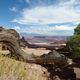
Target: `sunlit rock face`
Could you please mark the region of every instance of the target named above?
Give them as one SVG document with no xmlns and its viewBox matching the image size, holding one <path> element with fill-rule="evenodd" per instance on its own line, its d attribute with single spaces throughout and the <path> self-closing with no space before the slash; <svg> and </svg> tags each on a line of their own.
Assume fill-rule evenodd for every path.
<svg viewBox="0 0 80 80">
<path fill-rule="evenodd" d="M 9 57 L 5 57 L 1 55 L 0 56 L 0 80 L 48 80 L 49 74 L 47 70 L 43 67 L 39 65 L 35 64 L 31 64 L 18 61 L 17 61 L 13 59 L 7 58 Z"/>
</svg>

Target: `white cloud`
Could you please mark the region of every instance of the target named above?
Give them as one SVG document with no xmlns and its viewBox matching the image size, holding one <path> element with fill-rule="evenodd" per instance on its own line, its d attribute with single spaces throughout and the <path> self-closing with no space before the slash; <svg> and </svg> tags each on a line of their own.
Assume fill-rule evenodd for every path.
<svg viewBox="0 0 80 80">
<path fill-rule="evenodd" d="M 74 8 L 64 7 L 66 6 L 62 7 L 59 7 L 49 6 L 47 7 L 38 7 L 30 9 L 24 9 L 21 13 L 21 17 L 18 18 L 13 20 L 13 22 L 16 22 L 20 24 L 33 24 L 31 23 L 36 24 L 44 24 L 57 23 L 72 22 L 80 22 L 80 12 L 76 11 Z"/>
<path fill-rule="evenodd" d="M 65 25 L 59 25 L 51 26 L 51 27 L 47 25 L 42 25 L 40 26 L 34 26 L 24 27 L 24 28 L 19 26 L 15 26 L 12 28 L 16 30 L 20 33 L 36 34 L 47 35 L 51 36 L 52 34 L 52 36 L 55 35 L 64 35 L 62 36 L 68 35 L 72 35 L 74 30 L 75 26 Z"/>
<path fill-rule="evenodd" d="M 23 30 L 21 28 L 20 32 L 22 30 L 22 32 L 28 33 L 32 34 L 32 33 L 44 35 L 72 35 L 74 30 L 75 26 L 66 25 L 68 26 L 64 25 L 57 26 L 59 25 L 55 26 L 50 26 L 52 27 L 45 25 L 42 26 L 37 26 L 33 27 L 35 26 L 30 26 L 28 29 L 28 27 L 24 29 Z M 61 31 L 61 33 L 58 32 Z M 64 32 L 65 30 L 65 34 Z"/>
<path fill-rule="evenodd" d="M 11 7 L 13 8 L 9 8 L 10 11 L 17 12 L 17 8 L 15 7 Z"/>
<path fill-rule="evenodd" d="M 59 25 L 51 27 L 46 24 L 52 24 L 56 23 L 57 24 L 62 23 L 66 23 L 70 22 L 76 24 L 80 22 L 80 9 L 79 11 L 80 6 L 77 4 L 80 4 L 80 2 L 79 2 L 80 0 L 69 0 L 65 1 L 66 0 L 61 0 L 61 2 L 57 5 L 39 6 L 41 5 L 28 9 L 28 8 L 23 9 L 20 13 L 21 16 L 18 17 L 12 20 L 12 22 L 15 22 L 19 24 L 29 25 L 33 25 L 32 27 L 26 28 L 25 29 L 24 31 L 23 29 L 24 32 L 33 33 L 45 34 L 52 35 L 60 35 L 62 34 L 61 33 L 57 33 L 57 31 L 62 31 L 63 35 L 62 33 L 63 36 L 64 35 L 64 31 L 65 31 L 65 35 L 72 35 L 73 33 L 73 31 L 75 27 L 70 25 L 63 25 L 57 26 Z M 30 5 L 30 0 L 26 0 L 26 3 L 27 1 Z M 33 26 L 35 25 L 38 27 Z"/>
<path fill-rule="evenodd" d="M 49 29 L 54 30 L 58 31 L 57 30 L 65 31 L 69 31 L 74 30 L 74 29 L 76 26 L 71 27 L 67 25 L 62 25 L 58 26 L 52 27 Z"/>
<path fill-rule="evenodd" d="M 26 0 L 27 3 L 30 3 L 30 0 Z"/>
<path fill-rule="evenodd" d="M 80 0 L 66 0 L 66 3 L 65 0 L 61 0 L 63 1 L 58 5 L 65 6 L 69 6 L 70 8 L 70 6 L 74 7 L 76 5 L 80 4 Z"/>
<path fill-rule="evenodd" d="M 18 30 L 22 29 L 18 26 L 14 26 L 13 29 Z"/>
</svg>

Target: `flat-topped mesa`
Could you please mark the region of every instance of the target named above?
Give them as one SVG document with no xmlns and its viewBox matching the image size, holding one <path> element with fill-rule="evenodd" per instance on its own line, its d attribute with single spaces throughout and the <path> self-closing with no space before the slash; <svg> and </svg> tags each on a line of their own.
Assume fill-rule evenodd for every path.
<svg viewBox="0 0 80 80">
<path fill-rule="evenodd" d="M 62 55 L 58 53 L 54 52 L 47 54 L 46 54 L 42 56 L 37 57 L 39 56 L 37 56 L 25 53 L 22 49 L 21 51 L 20 44 L 20 37 L 18 32 L 17 34 L 17 31 L 13 29 L 5 29 L 2 27 L 0 27 L 0 42 L 2 42 L 6 44 L 8 48 L 11 52 L 11 53 L 17 55 L 15 56 L 20 56 L 25 60 L 23 61 L 29 62 L 43 64 L 51 64 L 55 63 L 53 64 L 58 63 L 66 62 L 66 60 L 65 56 Z"/>
</svg>

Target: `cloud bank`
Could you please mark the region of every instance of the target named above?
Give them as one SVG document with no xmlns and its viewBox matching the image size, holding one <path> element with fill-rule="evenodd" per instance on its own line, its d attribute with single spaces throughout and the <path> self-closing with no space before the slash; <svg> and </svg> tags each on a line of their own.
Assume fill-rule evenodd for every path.
<svg viewBox="0 0 80 80">
<path fill-rule="evenodd" d="M 71 31 L 72 33 L 68 33 L 71 35 L 72 35 L 74 27 L 74 25 L 65 25 L 61 24 L 63 25 L 59 25 L 57 24 L 66 23 L 70 23 L 75 24 L 80 22 L 80 9 L 79 11 L 80 7 L 80 0 L 70 0 L 64 1 L 66 0 L 59 0 L 61 1 L 57 0 L 53 1 L 55 0 L 26 0 L 26 4 L 27 3 L 31 6 L 32 6 L 31 8 L 27 8 L 27 7 L 21 10 L 20 12 L 20 16 L 12 20 L 12 22 L 13 22 L 23 25 L 33 25 L 31 30 L 31 27 L 28 28 L 30 29 L 26 31 L 30 31 L 28 32 L 32 33 L 30 32 L 34 33 L 32 32 L 36 33 L 36 31 L 38 31 L 39 34 L 41 30 L 45 33 L 42 34 L 47 34 L 51 33 L 50 34 L 54 34 L 54 32 L 61 31 Z M 49 25 L 49 24 L 53 24 L 51 28 Z M 36 25 L 37 27 L 35 28 L 34 26 Z M 56 26 L 53 25 L 56 24 Z M 40 29 L 38 30 L 36 29 Z M 43 29 L 45 30 L 42 30 Z M 33 30 L 35 31 L 32 31 Z M 53 30 L 53 33 L 52 32 Z"/>
</svg>

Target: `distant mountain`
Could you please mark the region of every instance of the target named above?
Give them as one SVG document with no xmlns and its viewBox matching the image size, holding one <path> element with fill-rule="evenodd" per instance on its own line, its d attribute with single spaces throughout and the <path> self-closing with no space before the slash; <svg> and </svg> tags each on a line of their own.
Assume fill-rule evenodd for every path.
<svg viewBox="0 0 80 80">
<path fill-rule="evenodd" d="M 41 34 L 29 33 L 20 33 L 20 35 L 25 37 L 30 36 L 43 36 Z"/>
<path fill-rule="evenodd" d="M 26 36 L 26 40 L 32 43 L 46 43 L 44 42 L 48 43 L 61 42 L 67 42 L 69 38 L 69 36 L 37 36 L 29 37 L 31 36 L 27 37 Z"/>
<path fill-rule="evenodd" d="M 21 33 L 20 35 L 25 37 L 26 40 L 31 43 L 46 43 L 44 42 L 48 43 L 61 42 L 67 42 L 70 36 L 45 36 L 38 34 L 33 34 L 25 33 Z"/>
</svg>

